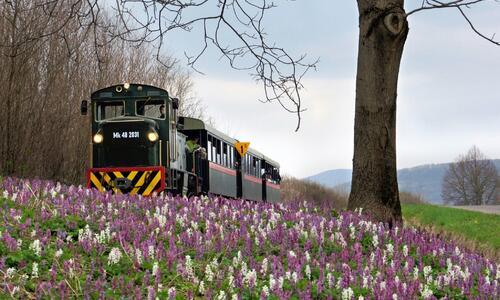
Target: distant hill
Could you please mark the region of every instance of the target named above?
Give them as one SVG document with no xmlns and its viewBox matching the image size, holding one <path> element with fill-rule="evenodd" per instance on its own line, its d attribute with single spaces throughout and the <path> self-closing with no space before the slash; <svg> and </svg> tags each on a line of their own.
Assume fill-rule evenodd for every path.
<svg viewBox="0 0 500 300">
<path fill-rule="evenodd" d="M 422 196 L 427 201 L 438 204 L 442 204 L 441 189 L 442 179 L 450 163 L 444 163 L 442 164 L 434 164 L 424 165 L 398 170 L 398 182 L 400 191 L 408 192 Z M 349 191 L 352 172 L 350 169 L 335 169 L 327 171 L 305 178 L 307 180 L 318 183 L 338 190 L 345 191 Z M 500 158 L 493 161 L 500 174 Z"/>
</svg>

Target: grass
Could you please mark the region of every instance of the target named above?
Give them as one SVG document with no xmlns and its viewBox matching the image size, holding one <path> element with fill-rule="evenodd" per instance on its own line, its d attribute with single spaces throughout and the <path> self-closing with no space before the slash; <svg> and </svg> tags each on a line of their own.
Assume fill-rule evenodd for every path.
<svg viewBox="0 0 500 300">
<path fill-rule="evenodd" d="M 420 226 L 437 233 L 442 234 L 457 241 L 459 243 L 470 248 L 478 250 L 488 256 L 497 258 L 500 257 L 500 215 L 488 214 L 447 207 L 438 206 L 426 204 L 407 204 L 402 206 L 403 215 L 405 222 L 416 226 Z"/>
</svg>

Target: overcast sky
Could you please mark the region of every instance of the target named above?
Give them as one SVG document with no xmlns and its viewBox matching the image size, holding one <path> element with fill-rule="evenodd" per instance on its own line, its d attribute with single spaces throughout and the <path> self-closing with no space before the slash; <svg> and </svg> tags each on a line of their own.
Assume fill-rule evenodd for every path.
<svg viewBox="0 0 500 300">
<path fill-rule="evenodd" d="M 269 15 L 265 24 L 269 37 L 295 55 L 306 53 L 312 58 L 320 58 L 317 71 L 311 71 L 304 80 L 303 103 L 307 111 L 303 113 L 302 127 L 295 133 L 296 117 L 284 111 L 277 103 L 261 104 L 262 90 L 245 72 L 231 70 L 228 65 L 210 52 L 202 58 L 198 67 L 205 75 L 194 74 L 195 91 L 207 107 L 207 114 L 213 117 L 219 129 L 242 141 L 249 141 L 253 147 L 281 163 L 282 173 L 302 178 L 330 169 L 352 168 L 354 111 L 358 32 L 358 15 L 355 1 L 300 0 L 296 1 L 277 1 L 278 7 Z M 397 151 L 398 169 L 422 164 L 449 162 L 475 145 L 490 158 L 500 158 L 500 48 L 478 37 L 456 10 L 444 9 L 417 13 L 409 18 L 410 30 L 403 55 L 399 79 L 397 123 Z M 492 0 L 471 10 L 471 18 L 482 32 L 489 36 L 496 33 L 500 40 L 500 5 Z M 182 57 L 184 50 L 194 55 L 198 39 L 176 35 L 175 46 L 167 47 L 175 56 Z"/>
</svg>

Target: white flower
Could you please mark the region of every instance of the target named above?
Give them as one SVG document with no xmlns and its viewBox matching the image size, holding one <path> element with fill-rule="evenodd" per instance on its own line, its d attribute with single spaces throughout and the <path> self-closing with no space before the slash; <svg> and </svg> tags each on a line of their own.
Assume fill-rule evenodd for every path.
<svg viewBox="0 0 500 300">
<path fill-rule="evenodd" d="M 298 281 L 298 277 L 296 272 L 294 271 L 291 276 L 294 283 L 297 283 Z"/>
<path fill-rule="evenodd" d="M 388 253 L 392 255 L 393 254 L 394 246 L 390 243 L 389 243 L 386 245 L 387 251 L 390 252 Z"/>
<path fill-rule="evenodd" d="M 374 234 L 373 239 L 372 243 L 375 248 L 377 247 L 379 243 L 378 239 L 378 235 L 375 235 Z"/>
<path fill-rule="evenodd" d="M 8 268 L 6 274 L 7 278 L 9 278 L 13 276 L 15 274 L 16 270 L 15 268 Z"/>
<path fill-rule="evenodd" d="M 353 290 L 349 287 L 347 289 L 343 289 L 342 294 L 342 300 L 349 300 L 353 298 L 354 294 Z"/>
<path fill-rule="evenodd" d="M 296 256 L 297 255 L 293 252 L 295 251 L 289 251 L 289 253 L 290 257 L 295 258 Z"/>
<path fill-rule="evenodd" d="M 269 279 L 269 287 L 272 291 L 273 290 L 276 284 L 276 281 L 273 275 L 274 274 L 270 274 Z"/>
<path fill-rule="evenodd" d="M 143 257 L 142 252 L 138 247 L 135 252 L 136 260 L 138 264 L 142 264 L 143 260 Z"/>
<path fill-rule="evenodd" d="M 267 298 L 269 295 L 269 289 L 265 284 L 262 289 L 262 291 Z"/>
<path fill-rule="evenodd" d="M 264 275 L 265 274 L 267 273 L 268 266 L 268 262 L 267 258 L 264 258 L 262 262 L 262 266 L 261 271 Z"/>
<path fill-rule="evenodd" d="M 33 250 L 35 253 L 35 255 L 40 256 L 41 252 L 41 247 L 40 242 L 38 239 L 34 241 L 33 242 L 30 246 L 30 250 Z M 21 243 L 22 245 L 22 242 Z"/>
<path fill-rule="evenodd" d="M 310 259 L 310 255 L 308 251 L 305 252 L 306 261 L 309 262 L 311 258 Z"/>
<path fill-rule="evenodd" d="M 158 262 L 156 260 L 153 265 L 152 272 L 153 275 L 156 276 L 157 276 L 159 268 Z"/>
<path fill-rule="evenodd" d="M 309 265 L 306 265 L 305 272 L 306 275 L 309 280 L 311 279 L 311 270 Z"/>
<path fill-rule="evenodd" d="M 426 266 L 423 268 L 424 276 L 425 277 L 427 278 L 432 271 L 432 267 L 430 266 Z"/>
<path fill-rule="evenodd" d="M 254 286 L 256 282 L 257 276 L 256 272 L 253 268 L 252 270 L 247 272 L 243 280 L 243 282 L 247 284 L 250 288 Z"/>
<path fill-rule="evenodd" d="M 206 266 L 205 275 L 206 279 L 208 282 L 212 282 L 213 280 L 214 274 L 211 269 L 211 266 L 209 264 Z"/>
<path fill-rule="evenodd" d="M 118 263 L 120 260 L 122 256 L 122 254 L 120 250 L 118 248 L 114 247 L 109 254 L 108 259 L 108 265 L 112 265 Z"/>
<path fill-rule="evenodd" d="M 38 276 L 38 263 L 34 262 L 33 261 L 32 268 L 32 276 L 33 278 L 37 278 Z"/>
<path fill-rule="evenodd" d="M 408 249 L 407 245 L 404 245 L 403 248 L 403 253 L 404 257 L 407 257 L 408 255 Z"/>
<path fill-rule="evenodd" d="M 63 250 L 62 249 L 58 249 L 55 254 L 55 257 L 58 258 L 63 254 Z"/>
<path fill-rule="evenodd" d="M 226 295 L 224 291 L 220 291 L 220 292 L 217 297 L 216 299 L 219 300 L 224 300 L 226 299 Z"/>
<path fill-rule="evenodd" d="M 421 294 L 424 299 L 428 298 L 434 295 L 433 294 L 433 293 L 431 289 L 426 285 L 425 286 Z"/>
<path fill-rule="evenodd" d="M 148 254 L 151 260 L 153 260 L 155 256 L 155 250 L 154 245 L 149 245 L 148 248 Z"/>
<path fill-rule="evenodd" d="M 394 300 L 398 300 L 397 294 L 394 293 L 392 296 L 392 299 Z"/>
<path fill-rule="evenodd" d="M 198 290 L 201 295 L 204 295 L 205 294 L 204 281 L 201 281 L 199 285 L 199 286 Z"/>
</svg>

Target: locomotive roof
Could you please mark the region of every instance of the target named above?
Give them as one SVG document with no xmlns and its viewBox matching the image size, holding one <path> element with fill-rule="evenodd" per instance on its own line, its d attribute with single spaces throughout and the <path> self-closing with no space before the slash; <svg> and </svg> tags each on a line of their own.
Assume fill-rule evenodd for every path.
<svg viewBox="0 0 500 300">
<path fill-rule="evenodd" d="M 183 119 L 182 120 L 181 124 L 185 125 L 184 126 L 183 130 L 205 130 L 209 132 L 213 135 L 223 140 L 232 144 L 233 145 L 240 141 L 233 138 L 223 133 L 199 119 L 188 117 L 179 117 Z M 249 147 L 248 152 L 264 160 L 272 165 L 276 167 L 280 167 L 279 163 L 271 159 L 253 148 Z"/>
<path fill-rule="evenodd" d="M 125 96 L 129 97 L 160 96 L 168 96 L 168 92 L 163 89 L 149 85 L 144 84 L 130 83 L 130 87 L 126 92 L 124 89 L 124 84 L 120 84 L 106 87 L 96 91 L 92 93 L 91 98 L 93 100 L 97 100 L 103 98 L 107 98 L 116 97 L 120 92 Z M 142 90 L 139 91 L 138 88 L 140 86 Z M 117 88 L 121 90 L 119 93 Z"/>
</svg>

